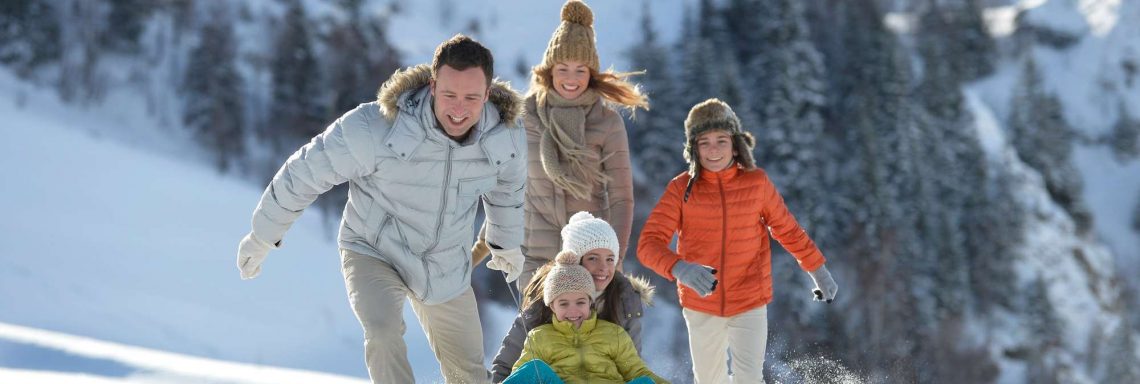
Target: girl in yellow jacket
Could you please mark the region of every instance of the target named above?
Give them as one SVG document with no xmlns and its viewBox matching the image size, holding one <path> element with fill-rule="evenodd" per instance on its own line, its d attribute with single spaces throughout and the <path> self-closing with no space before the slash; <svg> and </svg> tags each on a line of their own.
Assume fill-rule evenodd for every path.
<svg viewBox="0 0 1140 384">
<path fill-rule="evenodd" d="M 644 384 L 669 382 L 652 373 L 638 354 L 630 337 L 623 328 L 613 323 L 598 319 L 592 308 L 595 286 L 590 272 L 579 264 L 579 256 L 572 251 L 565 250 L 556 255 L 556 264 L 544 282 L 543 300 L 553 313 L 551 323 L 537 327 L 528 333 L 521 356 L 512 369 L 512 374 L 503 383 L 507 384 L 528 383 L 631 383 Z"/>
</svg>

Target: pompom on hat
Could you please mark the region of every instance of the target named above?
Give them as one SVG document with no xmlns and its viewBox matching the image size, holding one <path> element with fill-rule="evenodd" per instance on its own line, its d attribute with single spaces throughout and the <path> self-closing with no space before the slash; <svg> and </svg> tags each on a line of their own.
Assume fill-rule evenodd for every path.
<svg viewBox="0 0 1140 384">
<path fill-rule="evenodd" d="M 753 156 L 753 151 L 755 140 L 752 134 L 743 130 L 740 120 L 728 104 L 716 98 L 710 98 L 692 107 L 684 123 L 686 142 L 683 155 L 689 166 L 689 173 L 691 177 L 685 191 L 684 202 L 688 199 L 694 181 L 699 178 L 701 167 L 697 151 L 697 141 L 701 135 L 709 131 L 720 130 L 727 132 L 732 138 L 735 162 L 746 169 L 756 168 Z"/>
<path fill-rule="evenodd" d="M 595 292 L 595 287 L 592 276 L 586 268 L 578 264 L 581 256 L 569 250 L 563 250 L 555 257 L 555 265 L 546 277 L 543 288 L 543 301 L 549 307 L 557 297 L 566 293 L 579 292 L 591 298 Z"/>
<path fill-rule="evenodd" d="M 615 257 L 620 257 L 620 245 L 616 233 L 611 225 L 605 221 L 595 217 L 588 212 L 580 211 L 571 216 L 568 223 L 561 229 L 562 245 L 562 250 L 569 250 L 580 257 L 592 250 L 600 248 L 611 250 Z"/>
<path fill-rule="evenodd" d="M 539 67 L 548 70 L 558 63 L 572 60 L 581 62 L 595 72 L 599 72 L 599 60 L 596 48 L 595 33 L 593 27 L 593 14 L 590 8 L 583 2 L 576 0 L 571 0 L 564 4 L 561 11 L 561 21 L 551 38 L 544 54 L 543 60 Z"/>
</svg>

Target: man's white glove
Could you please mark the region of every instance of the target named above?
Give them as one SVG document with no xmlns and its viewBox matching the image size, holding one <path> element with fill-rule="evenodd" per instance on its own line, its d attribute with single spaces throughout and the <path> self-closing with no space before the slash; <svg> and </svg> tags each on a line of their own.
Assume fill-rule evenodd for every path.
<svg viewBox="0 0 1140 384">
<path fill-rule="evenodd" d="M 503 271 L 506 275 L 506 283 L 514 282 L 521 274 L 524 261 L 524 257 L 520 248 L 508 249 L 496 249 L 491 246 L 491 260 L 487 262 L 487 267 L 491 269 Z"/>
<path fill-rule="evenodd" d="M 815 284 L 815 289 L 813 289 L 814 301 L 823 301 L 830 304 L 834 299 L 837 293 L 838 287 L 825 265 L 820 267 L 814 271 L 808 273 Z"/>
<path fill-rule="evenodd" d="M 238 251 L 237 264 L 242 279 L 251 279 L 257 277 L 261 271 L 261 265 L 270 250 L 280 248 L 278 246 L 268 243 L 256 237 L 251 233 L 245 236 L 240 242 Z"/>
</svg>

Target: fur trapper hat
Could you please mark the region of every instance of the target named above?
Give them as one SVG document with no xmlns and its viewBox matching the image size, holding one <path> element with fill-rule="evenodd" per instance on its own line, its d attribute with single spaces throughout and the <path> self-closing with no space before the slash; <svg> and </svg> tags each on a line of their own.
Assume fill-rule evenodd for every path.
<svg viewBox="0 0 1140 384">
<path fill-rule="evenodd" d="M 684 157 L 689 166 L 689 173 L 691 177 L 685 190 L 684 201 L 688 199 L 694 181 L 699 178 L 701 167 L 697 151 L 697 140 L 704 133 L 715 130 L 722 130 L 731 135 L 733 142 L 734 162 L 747 170 L 756 167 L 752 152 L 756 141 L 750 132 L 743 131 L 741 121 L 727 103 L 715 98 L 711 98 L 695 105 L 690 111 L 684 123 L 686 142 L 684 150 Z"/>
</svg>

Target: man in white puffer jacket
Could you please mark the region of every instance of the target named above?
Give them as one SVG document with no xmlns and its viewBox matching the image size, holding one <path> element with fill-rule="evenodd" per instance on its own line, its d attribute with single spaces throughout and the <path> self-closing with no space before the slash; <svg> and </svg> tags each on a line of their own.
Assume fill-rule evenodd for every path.
<svg viewBox="0 0 1140 384">
<path fill-rule="evenodd" d="M 240 242 L 237 263 L 243 279 L 256 277 L 269 250 L 279 248 L 284 233 L 318 195 L 345 181 L 351 186 L 338 237 L 342 266 L 350 302 L 364 329 L 366 360 L 373 383 L 415 383 L 403 338 L 402 306 L 409 298 L 448 382 L 474 383 L 489 382 L 483 356 L 482 332 L 471 282 L 473 230 L 477 202 L 482 201 L 486 213 L 487 239 L 494 249 L 488 267 L 506 272 L 508 283 L 518 277 L 522 268 L 523 208 L 527 165 L 525 133 L 516 122 L 522 110 L 521 97 L 505 83 L 493 81 L 493 57 L 488 49 L 468 37 L 458 35 L 438 46 L 432 63 L 397 71 L 380 89 L 377 101 L 361 105 L 343 116 L 291 156 L 269 184 L 253 214 L 252 232 Z"/>
</svg>

